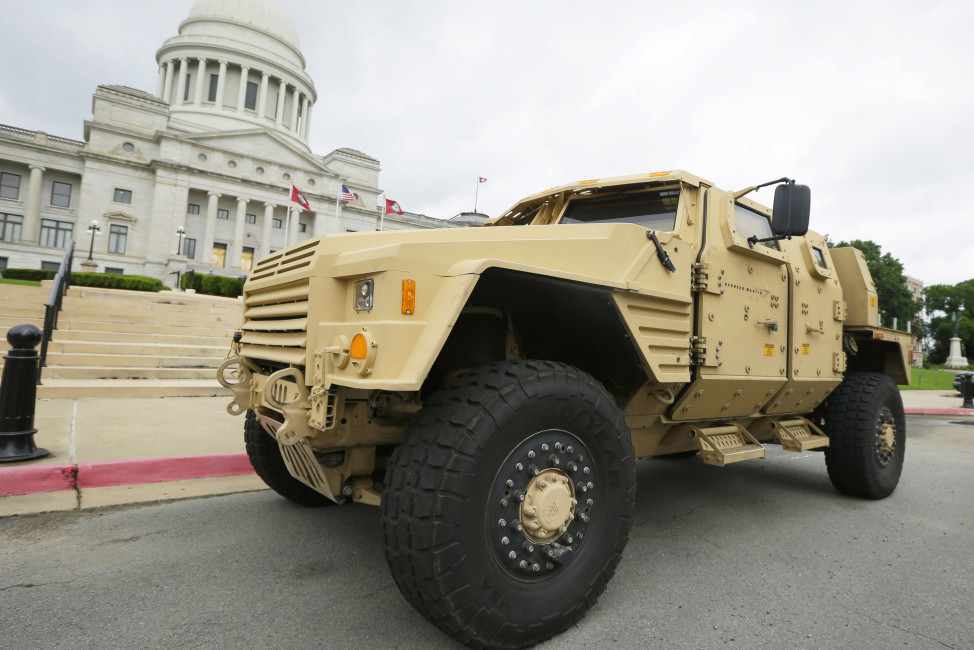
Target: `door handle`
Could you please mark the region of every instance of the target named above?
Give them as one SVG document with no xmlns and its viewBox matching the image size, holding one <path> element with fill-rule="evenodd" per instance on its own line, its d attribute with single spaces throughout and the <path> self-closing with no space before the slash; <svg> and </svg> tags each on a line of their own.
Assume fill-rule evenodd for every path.
<svg viewBox="0 0 974 650">
<path fill-rule="evenodd" d="M 778 320 L 763 320 L 757 322 L 757 324 L 766 326 L 772 331 L 778 331 Z"/>
<path fill-rule="evenodd" d="M 806 333 L 814 333 L 825 334 L 824 328 L 814 328 L 810 326 L 806 325 Z"/>
</svg>

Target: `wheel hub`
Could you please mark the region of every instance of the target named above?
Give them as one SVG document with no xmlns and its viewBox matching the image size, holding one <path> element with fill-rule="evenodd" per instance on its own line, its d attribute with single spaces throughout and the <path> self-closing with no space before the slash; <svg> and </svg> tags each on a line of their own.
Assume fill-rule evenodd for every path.
<svg viewBox="0 0 974 650">
<path fill-rule="evenodd" d="M 574 496 L 574 487 L 564 472 L 558 469 L 546 469 L 531 480 L 525 493 L 525 499 L 521 505 L 520 516 L 525 536 L 532 541 L 538 543 L 549 543 L 567 530 L 567 526 L 574 518 L 574 508 L 577 502 Z"/>
<path fill-rule="evenodd" d="M 587 447 L 578 437 L 564 430 L 544 430 L 528 437 L 516 447 L 501 466 L 494 480 L 487 505 L 486 530 L 489 545 L 502 569 L 513 577 L 530 580 L 542 579 L 568 565 L 578 553 L 595 514 L 600 491 L 598 475 Z"/>
<path fill-rule="evenodd" d="M 881 412 L 877 423 L 876 440 L 875 446 L 876 456 L 880 466 L 884 467 L 888 465 L 894 456 L 896 444 L 896 428 L 894 419 L 892 413 L 888 408 L 883 408 Z"/>
</svg>

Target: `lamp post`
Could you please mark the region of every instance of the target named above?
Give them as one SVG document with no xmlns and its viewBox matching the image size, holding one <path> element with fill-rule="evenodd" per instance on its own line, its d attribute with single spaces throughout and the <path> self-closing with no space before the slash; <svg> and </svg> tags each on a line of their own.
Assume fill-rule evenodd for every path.
<svg viewBox="0 0 974 650">
<path fill-rule="evenodd" d="M 177 249 L 176 254 L 179 255 L 181 254 L 183 237 L 185 236 L 186 232 L 182 225 L 177 228 L 176 233 L 178 237 Z"/>
<path fill-rule="evenodd" d="M 86 232 L 90 234 L 91 236 L 89 251 L 89 256 L 88 254 L 87 260 L 92 260 L 94 237 L 99 233 L 100 229 L 99 224 L 97 220 L 92 220 Z"/>
</svg>

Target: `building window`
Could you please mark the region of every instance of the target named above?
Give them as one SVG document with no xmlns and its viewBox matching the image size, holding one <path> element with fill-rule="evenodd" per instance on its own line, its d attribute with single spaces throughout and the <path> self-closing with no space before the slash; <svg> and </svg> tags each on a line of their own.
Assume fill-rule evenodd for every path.
<svg viewBox="0 0 974 650">
<path fill-rule="evenodd" d="M 236 161 L 232 160 L 231 160 L 227 162 L 229 168 L 235 168 L 237 165 Z"/>
<path fill-rule="evenodd" d="M 208 159 L 207 158 L 206 154 L 203 153 L 199 153 L 197 157 L 200 162 L 204 162 Z"/>
<path fill-rule="evenodd" d="M 256 106 L 258 90 L 258 83 L 248 81 L 246 86 L 245 105 L 245 109 L 255 110 Z"/>
<path fill-rule="evenodd" d="M 282 176 L 283 179 L 287 181 L 287 180 L 291 180 L 291 176 L 290 174 L 285 172 Z"/>
<path fill-rule="evenodd" d="M 23 221 L 23 215 L 17 215 L 0 213 L 0 241 L 11 243 L 15 243 L 20 241 Z"/>
<path fill-rule="evenodd" d="M 308 179 L 307 182 L 309 185 L 314 186 L 316 183 L 315 179 Z"/>
<path fill-rule="evenodd" d="M 187 214 L 200 214 L 200 205 L 198 204 L 189 203 L 187 209 Z"/>
<path fill-rule="evenodd" d="M 264 168 L 259 166 L 255 170 L 257 174 L 260 175 L 264 174 Z"/>
<path fill-rule="evenodd" d="M 73 224 L 69 222 L 64 222 L 47 219 L 42 219 L 41 223 L 40 238 L 39 242 L 40 246 L 62 248 L 66 247 L 66 243 L 70 239 L 73 228 Z"/>
<path fill-rule="evenodd" d="M 60 271 L 60 262 L 41 261 L 41 270 L 52 271 Z"/>
<path fill-rule="evenodd" d="M 217 91 L 219 76 L 218 74 L 211 74 L 210 77 L 208 97 L 208 101 L 212 102 L 216 102 Z"/>
<path fill-rule="evenodd" d="M 305 233 L 307 230 L 307 224 L 305 223 L 299 223 L 298 226 L 298 231 L 301 233 Z"/>
<path fill-rule="evenodd" d="M 119 267 L 105 267 L 105 274 L 113 274 L 124 275 L 124 269 Z"/>
<path fill-rule="evenodd" d="M 133 144 L 129 142 L 124 142 L 126 143 L 123 143 L 122 147 L 125 152 L 133 152 L 135 148 Z"/>
<path fill-rule="evenodd" d="M 247 214 L 246 213 L 245 218 L 247 224 L 255 224 L 256 222 L 256 214 Z"/>
<path fill-rule="evenodd" d="M 212 253 L 212 265 L 216 267 L 224 267 L 226 262 L 227 244 L 221 243 L 214 243 L 214 247 Z"/>
<path fill-rule="evenodd" d="M 228 220 L 229 218 L 229 213 L 228 209 L 218 209 L 217 214 L 217 218 L 220 219 Z"/>
<path fill-rule="evenodd" d="M 124 254 L 126 248 L 128 227 L 120 225 L 111 225 L 110 228 L 108 250 L 109 253 Z"/>
<path fill-rule="evenodd" d="M 20 175 L 9 173 L 0 173 L 0 197 L 11 199 L 18 199 L 21 179 Z"/>
<path fill-rule="evenodd" d="M 196 239 L 186 238 L 184 241 L 183 249 L 183 253 L 187 258 L 191 259 L 195 259 Z"/>
<path fill-rule="evenodd" d="M 70 203 L 70 197 L 72 188 L 71 184 L 54 181 L 52 187 L 51 205 L 61 207 L 69 207 Z"/>
<path fill-rule="evenodd" d="M 121 203 L 130 204 L 132 199 L 132 191 L 130 190 L 115 188 L 114 193 L 114 202 Z"/>
<path fill-rule="evenodd" d="M 277 229 L 281 229 L 283 224 L 282 220 L 278 218 L 274 218 L 272 221 L 273 228 Z"/>
<path fill-rule="evenodd" d="M 187 74 L 185 83 L 184 96 L 183 100 L 188 102 L 190 91 L 192 74 Z"/>
<path fill-rule="evenodd" d="M 8 262 L 8 258 L 6 257 L 0 257 L 0 271 L 1 271 L 7 268 Z"/>
<path fill-rule="evenodd" d="M 242 247 L 241 264 L 241 269 L 245 271 L 249 271 L 252 269 L 255 251 L 254 247 Z"/>
</svg>

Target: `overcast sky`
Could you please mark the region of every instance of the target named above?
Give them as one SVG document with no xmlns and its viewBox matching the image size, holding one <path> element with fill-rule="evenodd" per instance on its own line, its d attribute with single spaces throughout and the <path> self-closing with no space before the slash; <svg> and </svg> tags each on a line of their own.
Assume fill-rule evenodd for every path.
<svg viewBox="0 0 974 650">
<path fill-rule="evenodd" d="M 836 240 L 872 239 L 904 263 L 906 273 L 930 284 L 974 279 L 974 46 L 974 1 L 794 2 L 779 0 L 699 3 L 586 1 L 280 0 L 296 26 L 307 65 L 319 95 L 311 120 L 312 151 L 322 155 L 338 147 L 356 148 L 381 160 L 380 187 L 407 210 L 445 219 L 472 208 L 479 175 L 489 180 L 480 186 L 478 209 L 494 217 L 522 197 L 554 185 L 585 179 L 683 168 L 731 191 L 786 175 L 812 187 L 812 228 Z M 81 140 L 97 84 L 119 84 L 155 92 L 157 73 L 154 53 L 188 15 L 194 0 L 0 0 L 0 123 Z M 770 204 L 771 188 L 751 197 Z"/>
</svg>

